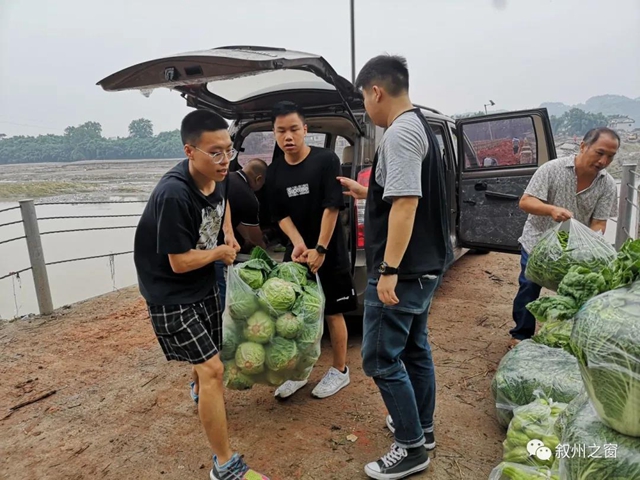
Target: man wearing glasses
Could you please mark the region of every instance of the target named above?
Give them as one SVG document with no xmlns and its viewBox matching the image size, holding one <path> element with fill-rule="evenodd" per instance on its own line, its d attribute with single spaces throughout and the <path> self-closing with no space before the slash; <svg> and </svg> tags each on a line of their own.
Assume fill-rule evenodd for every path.
<svg viewBox="0 0 640 480">
<path fill-rule="evenodd" d="M 218 354 L 222 341 L 222 312 L 214 268 L 216 260 L 232 265 L 239 247 L 233 233 L 226 193 L 229 162 L 238 154 L 233 148 L 226 121 L 218 115 L 208 111 L 198 110 L 188 114 L 181 124 L 181 136 L 187 158 L 164 175 L 152 193 L 136 230 L 134 245 L 134 257 L 141 295 L 146 299 L 153 328 L 166 359 L 191 363 L 193 378 L 191 395 L 198 405 L 199 416 L 214 454 L 210 480 L 269 480 L 248 467 L 240 456 L 231 450 L 228 434 L 223 392 L 224 367 Z M 219 230 L 224 231 L 224 244 L 218 245 Z"/>
</svg>

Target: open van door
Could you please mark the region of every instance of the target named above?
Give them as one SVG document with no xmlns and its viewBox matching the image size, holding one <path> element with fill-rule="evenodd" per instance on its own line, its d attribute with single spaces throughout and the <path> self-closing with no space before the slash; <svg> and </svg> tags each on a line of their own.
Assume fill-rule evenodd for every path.
<svg viewBox="0 0 640 480">
<path fill-rule="evenodd" d="M 333 109 L 347 112 L 358 129 L 359 125 L 352 113 L 354 109 L 363 107 L 362 95 L 349 81 L 338 75 L 331 65 L 323 58 L 317 55 L 278 48 L 254 46 L 230 46 L 173 55 L 148 61 L 126 68 L 99 81 L 98 85 L 107 91 L 138 90 L 147 95 L 157 88 L 168 88 L 180 91 L 190 107 L 213 110 L 229 120 L 268 118 L 273 104 L 284 99 L 297 103 L 310 114 L 317 110 Z"/>
<path fill-rule="evenodd" d="M 557 157 L 547 109 L 532 110 L 503 113 L 457 120 L 459 162 L 458 179 L 458 203 L 457 236 L 461 247 L 512 253 L 520 253 L 518 239 L 521 235 L 527 216 L 519 207 L 519 202 L 531 178 L 539 166 Z"/>
</svg>

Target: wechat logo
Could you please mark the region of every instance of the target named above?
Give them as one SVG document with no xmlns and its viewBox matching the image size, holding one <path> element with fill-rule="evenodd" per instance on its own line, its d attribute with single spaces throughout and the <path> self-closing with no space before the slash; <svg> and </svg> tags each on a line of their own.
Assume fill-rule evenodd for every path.
<svg viewBox="0 0 640 480">
<path fill-rule="evenodd" d="M 553 454 L 550 448 L 546 447 L 542 441 L 537 439 L 533 439 L 527 443 L 527 450 L 530 456 L 534 456 L 542 461 L 546 461 L 552 458 Z"/>
</svg>

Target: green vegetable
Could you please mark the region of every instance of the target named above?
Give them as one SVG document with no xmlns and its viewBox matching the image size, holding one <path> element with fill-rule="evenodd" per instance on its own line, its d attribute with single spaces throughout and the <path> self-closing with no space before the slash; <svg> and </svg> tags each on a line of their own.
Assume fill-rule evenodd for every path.
<svg viewBox="0 0 640 480">
<path fill-rule="evenodd" d="M 274 269 L 277 265 L 275 261 L 271 259 L 265 250 L 257 246 L 252 249 L 250 256 L 251 260 L 258 259 L 264 261 L 268 266 L 270 271 Z"/>
<path fill-rule="evenodd" d="M 279 372 L 283 370 L 293 370 L 295 367 L 298 360 L 298 353 L 296 343 L 292 340 L 285 339 L 281 337 L 275 337 L 272 341 L 266 348 L 266 364 L 269 369 L 276 372 Z"/>
<path fill-rule="evenodd" d="M 237 281 L 229 283 L 227 297 L 227 303 L 230 316 L 235 320 L 245 320 L 248 318 L 257 310 L 258 306 L 257 298 L 253 292 L 247 290 L 245 285 L 240 286 Z"/>
<path fill-rule="evenodd" d="M 242 334 L 239 330 L 238 326 L 232 321 L 225 322 L 223 318 L 224 325 L 223 330 L 223 338 L 221 352 L 221 361 L 227 361 L 235 359 L 235 353 L 238 346 L 243 341 Z"/>
<path fill-rule="evenodd" d="M 586 388 L 597 412 L 604 423 L 615 430 L 629 436 L 640 437 L 640 280 L 628 286 L 607 292 L 589 300 L 575 317 L 575 324 L 571 337 L 571 348 L 575 352 Z"/>
<path fill-rule="evenodd" d="M 579 306 L 573 298 L 565 296 L 558 295 L 539 298 L 539 299 L 526 305 L 526 307 L 534 316 L 537 320 L 542 322 L 550 320 L 565 320 L 573 318 L 579 309 Z"/>
<path fill-rule="evenodd" d="M 278 278 L 300 286 L 305 286 L 307 282 L 307 276 L 309 272 L 308 268 L 301 264 L 293 262 L 284 262 L 277 266 L 270 274 L 270 278 Z"/>
<path fill-rule="evenodd" d="M 250 342 L 246 342 L 239 345 L 236 351 L 235 362 L 241 372 L 247 375 L 252 375 L 262 373 L 264 370 L 265 356 L 265 350 L 261 344 Z"/>
<path fill-rule="evenodd" d="M 291 312 L 287 312 L 279 317 L 276 321 L 275 325 L 277 334 L 283 338 L 292 339 L 296 338 L 300 332 L 303 325 L 302 320 Z"/>
<path fill-rule="evenodd" d="M 562 454 L 559 462 L 563 480 L 623 480 L 640 479 L 640 439 L 627 436 L 619 433 L 609 428 L 601 422 L 592 405 L 584 396 L 580 402 L 567 408 L 574 408 L 574 412 L 565 425 L 561 441 L 562 445 L 577 446 L 586 445 L 586 450 L 584 454 L 569 454 L 567 459 Z"/>
<path fill-rule="evenodd" d="M 613 290 L 631 284 L 640 277 L 640 239 L 636 240 L 628 239 L 621 248 L 616 258 L 612 263 L 610 267 L 603 272 L 608 284 L 608 289 Z"/>
<path fill-rule="evenodd" d="M 300 356 L 297 366 L 297 368 L 301 368 L 304 369 L 308 368 L 313 367 L 319 358 L 321 353 L 321 348 L 319 342 L 315 342 L 313 345 L 307 348 L 299 348 Z"/>
<path fill-rule="evenodd" d="M 250 389 L 253 385 L 253 381 L 251 377 L 243 373 L 233 360 L 224 363 L 223 385 L 227 388 L 238 390 L 243 390 Z"/>
<path fill-rule="evenodd" d="M 537 343 L 548 346 L 548 347 L 561 348 L 569 353 L 573 354 L 570 343 L 570 338 L 574 323 L 574 320 L 550 320 L 545 322 L 537 333 L 537 334 L 532 337 L 532 340 Z"/>
<path fill-rule="evenodd" d="M 259 289 L 263 284 L 265 280 L 266 276 L 265 272 L 261 269 L 252 268 L 248 266 L 248 262 L 242 266 L 238 268 L 238 274 L 241 279 L 252 289 Z M 259 260 L 252 260 L 252 262 L 262 262 Z"/>
<path fill-rule="evenodd" d="M 296 341 L 299 351 L 304 355 L 309 355 L 316 350 L 323 333 L 323 324 L 318 322 L 319 323 L 305 323 L 302 328 L 300 333 Z"/>
<path fill-rule="evenodd" d="M 259 303 L 270 312 L 279 315 L 283 314 L 291 309 L 296 300 L 296 291 L 292 283 L 276 278 L 269 278 L 264 284 L 261 290 L 258 294 L 259 298 Z"/>
<path fill-rule="evenodd" d="M 558 286 L 558 294 L 564 296 L 573 298 L 578 306 L 580 306 L 593 297 L 609 289 L 608 285 L 602 273 L 594 272 L 582 266 L 573 266 L 568 272 Z"/>
<path fill-rule="evenodd" d="M 540 397 L 529 404 L 515 408 L 513 412 L 514 416 L 509 426 L 506 439 L 503 443 L 503 461 L 525 464 L 531 466 L 545 466 L 551 468 L 554 462 L 554 457 L 544 460 L 535 455 L 530 455 L 527 448 L 530 441 L 534 440 L 541 441 L 544 447 L 549 448 L 554 454 L 559 441 L 554 431 L 554 426 L 559 415 L 567 406 L 566 404 L 550 402 Z"/>
<path fill-rule="evenodd" d="M 537 467 L 508 462 L 502 462 L 490 473 L 489 480 L 557 480 L 552 470 L 546 467 Z"/>
<path fill-rule="evenodd" d="M 286 382 L 289 378 L 285 373 L 281 372 L 275 372 L 269 369 L 266 369 L 265 373 L 268 384 L 274 386 L 279 386 Z"/>
<path fill-rule="evenodd" d="M 296 301 L 292 309 L 293 313 L 302 318 L 305 323 L 317 323 L 323 321 L 322 315 L 324 307 L 324 299 L 315 282 L 304 287 L 302 292 Z"/>
<path fill-rule="evenodd" d="M 580 266 L 596 273 L 608 267 L 615 257 L 616 253 L 614 248 L 606 242 L 602 236 L 595 233 L 586 226 L 575 220 L 571 219 L 551 229 L 544 234 L 531 252 L 525 272 L 526 278 L 539 285 L 555 291 L 565 276 L 573 266 Z"/>
<path fill-rule="evenodd" d="M 558 402 L 568 403 L 584 389 L 577 362 L 575 358 L 563 350 L 538 344 L 529 339 L 521 342 L 513 349 L 504 356 L 499 365 L 491 385 L 493 396 L 496 402 L 498 420 L 504 427 L 508 426 L 513 414 L 513 409 L 519 406 L 527 405 L 536 399 L 537 391 Z"/>
<path fill-rule="evenodd" d="M 273 337 L 275 333 L 275 323 L 267 313 L 260 311 L 255 313 L 248 319 L 243 331 L 245 339 L 251 342 L 262 344 L 268 343 Z"/>
</svg>

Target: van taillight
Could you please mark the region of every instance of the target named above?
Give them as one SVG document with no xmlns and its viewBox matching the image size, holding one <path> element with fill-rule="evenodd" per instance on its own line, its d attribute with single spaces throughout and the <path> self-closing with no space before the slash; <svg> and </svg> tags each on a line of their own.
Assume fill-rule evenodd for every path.
<svg viewBox="0 0 640 480">
<path fill-rule="evenodd" d="M 357 229 L 357 249 L 363 249 L 365 244 L 364 223 L 366 200 L 363 199 L 355 201 L 355 210 Z M 357 177 L 357 182 L 364 186 L 368 187 L 370 182 L 371 168 L 370 166 L 360 172 Z"/>
</svg>

